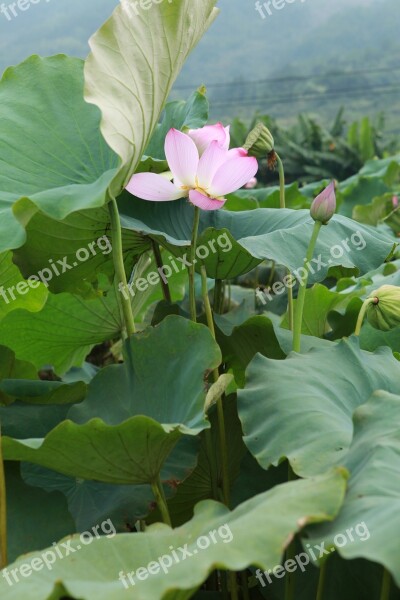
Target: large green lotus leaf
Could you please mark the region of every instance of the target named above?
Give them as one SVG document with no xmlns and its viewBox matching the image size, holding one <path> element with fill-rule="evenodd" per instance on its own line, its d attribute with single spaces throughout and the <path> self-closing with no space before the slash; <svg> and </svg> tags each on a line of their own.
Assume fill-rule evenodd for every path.
<svg viewBox="0 0 400 600">
<path fill-rule="evenodd" d="M 70 415 L 74 420 L 85 424 L 80 426 L 68 421 L 62 423 L 46 436 L 45 440 L 32 440 L 18 441 L 3 438 L 5 456 L 13 460 L 25 460 L 72 476 L 109 483 L 124 484 L 138 484 L 154 482 L 166 459 L 183 435 L 195 436 L 210 425 L 205 416 L 205 376 L 218 366 L 222 358 L 219 349 L 207 327 L 179 317 L 172 316 L 165 319 L 161 325 L 133 336 L 126 342 L 124 364 L 112 365 L 100 371 L 91 382 L 87 400 L 82 403 L 81 409 L 72 409 Z M 182 465 L 188 462 L 181 457 Z M 102 445 L 107 451 L 101 452 Z"/>
<path fill-rule="evenodd" d="M 380 196 L 391 191 L 393 184 L 397 181 L 400 169 L 400 154 L 380 160 L 374 159 L 367 162 L 359 173 L 340 183 L 339 188 L 339 197 L 342 201 L 340 208 L 340 213 L 351 218 L 354 208 L 358 205 L 364 205 L 370 203 L 375 197 Z"/>
<path fill-rule="evenodd" d="M 22 463 L 21 471 L 24 481 L 31 486 L 42 488 L 47 492 L 61 491 L 67 499 L 69 511 L 75 520 L 77 531 L 84 531 L 110 518 L 118 532 L 134 531 L 139 519 L 147 519 L 149 514 L 154 510 L 154 494 L 150 485 L 118 485 L 87 480 L 66 476 L 51 470 L 29 463 Z M 176 494 L 177 490 L 176 481 L 185 481 L 190 471 L 196 467 L 197 459 L 197 445 L 187 444 L 180 442 L 167 459 L 162 471 L 162 475 L 165 481 L 164 490 L 168 500 Z"/>
<path fill-rule="evenodd" d="M 205 381 L 206 375 L 219 366 L 221 359 L 221 353 L 208 328 L 203 325 L 194 323 L 182 317 L 170 315 L 159 326 L 150 328 L 129 338 L 125 343 L 123 364 L 109 366 L 99 372 L 90 383 L 87 399 L 80 405 L 72 408 L 69 416 L 74 422 L 83 423 L 97 416 L 110 425 L 116 425 L 134 415 L 145 415 L 165 424 L 182 424 L 199 432 L 208 424 L 204 421 Z"/>
<path fill-rule="evenodd" d="M 108 426 L 100 419 L 94 419 L 83 425 L 77 425 L 69 421 L 62 422 L 43 439 L 17 440 L 4 436 L 2 442 L 4 459 L 9 460 L 31 462 L 66 475 L 104 483 L 125 484 L 143 484 L 156 481 L 167 458 L 183 434 L 195 435 L 199 431 L 193 431 L 185 426 L 163 426 L 154 420 L 144 416 L 136 416 L 117 426 Z"/>
<path fill-rule="evenodd" d="M 342 471 L 338 470 L 318 478 L 288 483 L 277 487 L 242 504 L 231 512 L 221 504 L 210 500 L 202 502 L 196 507 L 194 518 L 183 526 L 174 530 L 162 524 L 153 525 L 145 533 L 118 535 L 111 539 L 105 537 L 95 540 L 89 545 L 83 546 L 78 537 L 72 538 L 71 545 L 74 553 L 55 563 L 51 572 L 47 569 L 32 573 L 28 579 L 21 578 L 17 586 L 12 587 L 1 577 L 0 589 L 3 600 L 14 600 L 23 596 L 25 600 L 59 600 L 66 596 L 81 600 L 123 600 L 129 596 L 139 600 L 188 600 L 212 571 L 216 568 L 240 571 L 250 565 L 257 565 L 264 569 L 272 567 L 280 563 L 285 548 L 294 534 L 307 524 L 333 519 L 339 510 L 345 492 L 346 478 Z M 180 555 L 179 548 L 185 548 L 191 553 L 168 569 L 160 569 L 142 581 L 135 579 L 137 569 L 171 552 L 171 547 Z M 126 590 L 119 575 L 133 573 L 135 587 Z M 21 562 L 33 559 L 33 555 L 21 558 Z M 9 566 L 10 570 L 19 566 L 18 562 Z"/>
<path fill-rule="evenodd" d="M 103 206 L 107 199 L 107 189 L 116 172 L 118 158 L 109 148 L 99 132 L 100 116 L 98 109 L 85 103 L 83 96 L 83 61 L 62 55 L 49 58 L 31 57 L 18 66 L 6 70 L 0 83 L 0 102 L 2 114 L 2 123 L 0 137 L 0 208 L 1 222 L 0 251 L 21 246 L 25 240 L 24 226 L 38 209 L 55 219 L 62 219 L 72 212 L 86 208 Z"/>
<path fill-rule="evenodd" d="M 350 446 L 353 435 L 352 415 L 355 409 L 367 401 L 373 392 L 381 389 L 393 393 L 400 393 L 400 365 L 388 348 L 382 348 L 373 354 L 360 350 L 357 338 L 350 338 L 337 345 L 331 344 L 326 348 L 316 348 L 305 354 L 292 353 L 285 361 L 277 361 L 257 355 L 250 364 L 246 372 L 247 383 L 245 389 L 238 392 L 238 409 L 243 428 L 245 444 L 263 468 L 278 464 L 285 456 L 289 459 L 294 470 L 299 476 L 307 476 L 322 472 L 332 465 L 341 464 Z"/>
<path fill-rule="evenodd" d="M 242 189 L 228 196 L 228 200 L 226 206 L 228 210 L 236 211 L 251 210 L 257 208 L 280 208 L 280 190 L 279 185 L 267 188 L 257 188 L 252 190 Z M 305 208 L 310 205 L 310 201 L 303 195 L 302 190 L 299 190 L 298 183 L 294 183 L 285 187 L 286 208 L 299 209 Z"/>
<path fill-rule="evenodd" d="M 106 273 L 112 278 L 114 272 L 109 212 L 107 207 L 84 210 L 73 213 L 61 221 L 55 221 L 40 211 L 31 219 L 26 228 L 27 239 L 25 244 L 14 252 L 15 260 L 24 275 L 28 277 L 45 269 L 57 269 L 48 283 L 49 289 L 56 293 L 68 291 L 75 293 L 87 293 L 97 281 L 99 273 Z M 137 256 L 150 249 L 150 241 L 133 232 L 123 230 L 123 247 L 125 264 L 132 270 Z M 49 273 L 45 270 L 45 279 Z"/>
<path fill-rule="evenodd" d="M 10 347 L 19 359 L 30 361 L 39 369 L 47 364 L 52 365 L 55 371 L 59 374 L 66 372 L 71 366 L 81 366 L 90 349 L 95 345 L 119 336 L 123 328 L 117 303 L 116 293 L 113 287 L 108 295 L 86 300 L 77 295 L 65 293 L 55 295 L 49 294 L 45 307 L 39 313 L 31 313 L 25 310 L 16 310 L 6 316 L 0 324 L 0 342 Z M 14 334 L 18 330 L 18 337 Z"/>
<path fill-rule="evenodd" d="M 86 397 L 87 387 L 85 383 L 81 382 L 66 384 L 56 381 L 35 381 L 23 379 L 6 379 L 0 382 L 0 397 L 4 394 L 12 401 L 18 400 L 29 404 L 42 405 L 55 404 L 62 405 L 80 402 Z"/>
<path fill-rule="evenodd" d="M 33 380 L 38 379 L 37 371 L 31 363 L 17 360 L 15 354 L 11 349 L 4 346 L 0 346 L 0 381 L 7 379 L 29 379 Z"/>
<path fill-rule="evenodd" d="M 383 570 L 380 565 L 361 559 L 356 559 L 349 561 L 343 559 L 336 552 L 329 557 L 323 594 L 323 600 L 367 600 L 380 598 L 382 583 Z M 309 600 L 315 598 L 320 575 L 320 569 L 312 565 L 312 558 L 309 554 L 310 563 L 304 568 L 304 572 L 297 568 L 295 576 L 296 600 Z M 271 584 L 263 574 L 264 588 L 254 576 L 254 584 L 258 584 L 258 590 L 264 600 L 283 600 L 288 572 L 281 579 L 270 574 Z M 389 600 L 399 600 L 400 592 L 393 587 Z M 305 552 L 299 543 L 296 550 L 297 555 Z M 320 551 L 318 548 L 313 548 L 314 553 L 318 556 Z"/>
<path fill-rule="evenodd" d="M 367 403 L 358 408 L 354 414 L 354 438 L 348 453 L 343 462 L 351 474 L 348 490 L 343 507 L 336 520 L 328 527 L 311 528 L 310 532 L 312 544 L 324 541 L 327 548 L 334 546 L 345 559 L 363 558 L 382 564 L 391 572 L 398 586 L 400 587 L 400 538 L 393 533 L 400 530 L 400 430 L 399 425 L 400 397 L 379 391 L 374 394 Z M 352 535 L 353 541 L 343 544 L 343 537 L 338 538 L 335 544 L 335 536 L 346 532 L 353 527 Z M 361 522 L 365 525 L 357 528 Z"/>
<path fill-rule="evenodd" d="M 374 351 L 378 348 L 384 346 L 388 346 L 395 352 L 400 352 L 400 327 L 389 331 L 381 331 L 374 328 L 367 322 L 365 322 L 360 333 L 360 343 L 362 348 L 369 351 Z"/>
<path fill-rule="evenodd" d="M 187 101 L 176 101 L 168 103 L 165 108 L 165 113 L 161 122 L 156 128 L 148 146 L 146 149 L 145 154 L 155 159 L 162 160 L 166 159 L 164 148 L 165 140 L 168 131 L 172 128 L 180 130 L 201 128 L 207 123 L 209 111 L 209 106 L 208 101 L 205 95 L 205 90 L 200 89 L 192 94 Z"/>
<path fill-rule="evenodd" d="M 42 309 L 46 301 L 48 293 L 46 288 L 43 283 L 34 281 L 32 287 L 25 281 L 18 268 L 13 262 L 13 256 L 11 252 L 4 252 L 0 254 L 0 289 L 1 293 L 0 300 L 0 320 L 8 313 L 18 308 L 22 308 L 32 312 L 36 312 Z M 28 278 L 33 272 L 27 274 Z"/>
<path fill-rule="evenodd" d="M 304 261 L 311 236 L 313 223 L 308 210 L 255 209 L 251 211 L 233 212 L 225 210 L 201 212 L 198 245 L 207 247 L 197 258 L 197 270 L 203 261 L 209 277 L 221 279 L 233 278 L 250 271 L 265 258 L 285 266 L 293 272 L 304 266 Z M 317 244 L 315 254 L 317 262 L 311 263 L 310 284 L 324 280 L 330 268 L 337 265 L 353 269 L 357 272 L 364 273 L 380 265 L 391 254 L 394 244 L 392 237 L 373 228 L 362 225 L 337 214 L 326 227 L 322 228 Z M 189 253 L 194 209 L 186 200 L 170 202 L 146 202 L 125 194 L 120 199 L 123 226 L 155 239 L 177 256 Z"/>
<path fill-rule="evenodd" d="M 77 531 L 85 531 L 110 518 L 118 532 L 122 533 L 135 529 L 136 520 L 145 519 L 154 501 L 154 495 L 150 486 L 146 485 L 135 486 L 106 484 L 69 477 L 30 463 L 23 463 L 21 467 L 22 477 L 27 484 L 36 488 L 41 488 L 47 492 L 61 492 L 67 499 L 69 512 L 75 520 Z"/>
<path fill-rule="evenodd" d="M 101 130 L 104 138 L 121 159 L 122 164 L 110 190 L 116 197 L 136 170 L 149 142 L 173 85 L 188 56 L 219 13 L 214 7 L 217 0 L 174 0 L 174 2 L 153 3 L 151 10 L 137 9 L 131 3 L 121 4 L 115 9 L 112 16 L 94 35 L 90 41 L 91 52 L 85 66 L 86 93 L 85 97 L 88 102 L 97 105 L 102 113 Z"/>
<path fill-rule="evenodd" d="M 224 362 L 233 370 L 237 383 L 243 387 L 245 380 L 245 371 L 248 365 L 257 353 L 279 360 L 286 357 L 280 346 L 276 336 L 272 322 L 267 318 L 263 316 L 254 316 L 247 320 L 242 324 L 234 328 L 231 334 L 227 336 L 221 332 L 216 336 L 219 342 L 222 350 Z"/>
<path fill-rule="evenodd" d="M 56 491 L 49 493 L 27 485 L 21 478 L 19 464 L 6 462 L 5 467 L 7 498 L 8 549 L 9 560 L 13 560 L 25 553 L 35 551 L 52 544 L 54 540 L 76 532 L 74 523 L 68 511 L 67 504 L 61 493 Z"/>
<path fill-rule="evenodd" d="M 133 529 L 137 520 L 146 517 L 153 507 L 154 495 L 149 485 L 138 486 L 105 484 L 66 476 L 30 463 L 22 463 L 21 468 L 22 477 L 29 486 L 40 488 L 53 496 L 52 492 L 62 492 L 67 499 L 69 512 L 75 520 L 77 531 L 85 531 L 109 518 L 113 521 L 117 531 L 122 532 Z M 3 434 L 18 439 L 43 437 L 65 419 L 69 407 L 65 405 L 28 405 L 17 402 L 8 408 L 0 408 L 0 420 Z M 185 479 L 189 471 L 195 467 L 198 453 L 191 447 L 179 443 L 168 459 L 165 470 L 169 468 L 170 474 L 166 472 L 167 478 Z M 165 492 L 168 499 L 176 492 L 176 486 L 165 485 Z M 33 549 L 34 546 L 22 548 L 20 553 Z M 50 541 L 46 539 L 42 547 Z M 54 534 L 51 540 L 58 539 Z"/>
<path fill-rule="evenodd" d="M 374 198 L 370 204 L 356 206 L 353 211 L 353 218 L 359 222 L 375 226 L 382 222 L 390 215 L 394 214 L 394 218 L 396 221 L 396 213 L 398 213 L 398 208 L 394 209 L 393 200 L 393 192 Z"/>
</svg>

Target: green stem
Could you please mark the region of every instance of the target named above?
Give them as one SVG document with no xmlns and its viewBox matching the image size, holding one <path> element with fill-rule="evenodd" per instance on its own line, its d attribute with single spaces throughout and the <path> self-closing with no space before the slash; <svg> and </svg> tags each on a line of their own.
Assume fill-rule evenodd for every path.
<svg viewBox="0 0 400 600">
<path fill-rule="evenodd" d="M 8 563 L 7 550 L 7 514 L 6 491 L 6 487 L 2 446 L 2 436 L 0 430 L 0 539 L 0 570 L 6 567 Z"/>
<path fill-rule="evenodd" d="M 230 571 L 229 574 L 230 590 L 231 600 L 239 600 L 239 594 L 237 582 L 236 573 Z"/>
<path fill-rule="evenodd" d="M 327 569 L 327 561 L 326 561 L 321 565 L 320 569 L 318 585 L 316 600 L 323 600 L 324 589 L 325 585 Z"/>
<path fill-rule="evenodd" d="M 127 281 L 123 257 L 122 234 L 121 225 L 117 203 L 114 197 L 108 203 L 111 224 L 113 255 L 114 267 L 119 284 L 118 288 L 121 293 L 118 294 L 120 304 L 125 323 L 125 327 L 128 337 L 132 336 L 135 332 L 135 326 L 131 303 L 131 297 Z"/>
<path fill-rule="evenodd" d="M 377 302 L 376 298 L 372 297 L 374 298 L 367 298 L 363 304 L 359 314 L 355 330 L 355 335 L 359 337 L 361 330 L 365 316 L 370 304 L 376 304 Z"/>
<path fill-rule="evenodd" d="M 211 429 L 206 429 L 204 433 L 205 439 L 207 456 L 210 464 L 210 473 L 212 494 L 214 499 L 218 501 L 219 500 L 218 487 L 218 482 L 217 467 L 215 459 Z"/>
<path fill-rule="evenodd" d="M 294 306 L 293 291 L 293 287 L 288 287 L 288 306 L 289 326 L 289 330 L 293 332 L 294 326 Z M 292 276 L 291 275 L 290 272 L 288 270 L 288 275 Z"/>
<path fill-rule="evenodd" d="M 220 397 L 217 402 L 218 423 L 222 473 L 222 481 L 224 500 L 225 504 L 229 507 L 230 501 L 229 468 L 227 447 L 225 422 L 222 398 Z M 206 268 L 203 264 L 201 268 L 202 292 L 203 301 L 207 320 L 207 324 L 214 339 L 216 339 L 215 330 L 212 311 L 208 293 Z M 239 596 L 236 575 L 234 572 L 229 572 L 230 590 L 231 600 L 239 600 Z M 219 377 L 218 369 L 214 369 L 213 374 L 214 382 L 218 381 Z M 217 296 L 217 302 L 221 299 Z"/>
<path fill-rule="evenodd" d="M 279 155 L 275 152 L 277 161 L 278 167 L 280 187 L 280 209 L 286 209 L 285 186 L 285 175 L 283 163 Z M 288 296 L 288 305 L 289 325 L 289 329 L 293 332 L 294 322 L 294 311 L 293 290 L 292 286 L 287 288 Z M 288 270 L 288 276 L 290 273 Z"/>
<path fill-rule="evenodd" d="M 225 504 L 229 507 L 230 501 L 229 472 L 229 467 L 227 447 L 225 422 L 222 398 L 220 397 L 217 402 L 218 423 L 221 459 L 222 475 L 222 484 Z M 208 326 L 214 339 L 216 339 L 215 331 L 212 312 L 208 294 L 206 269 L 203 264 L 201 268 L 202 288 L 202 294 L 206 317 Z M 218 381 L 219 377 L 218 369 L 213 370 L 213 376 L 214 382 Z"/>
<path fill-rule="evenodd" d="M 162 483 L 159 475 L 157 479 L 154 483 L 153 481 L 151 485 L 155 499 L 156 499 L 157 505 L 161 513 L 164 523 L 172 527 L 172 524 L 167 504 Z"/>
<path fill-rule="evenodd" d="M 152 240 L 152 247 L 159 273 L 163 267 L 163 262 L 160 247 L 156 241 Z M 164 298 L 166 302 L 172 303 L 171 296 L 169 286 L 167 281 L 163 278 L 160 279 Z"/>
<path fill-rule="evenodd" d="M 278 166 L 279 177 L 280 187 L 280 208 L 286 208 L 285 197 L 285 175 L 283 163 L 281 159 L 277 153 L 276 154 L 275 152 Z"/>
<path fill-rule="evenodd" d="M 251 600 L 248 585 L 248 580 L 247 573 L 246 571 L 242 571 L 241 575 L 242 585 L 242 590 L 243 600 Z"/>
<path fill-rule="evenodd" d="M 294 317 L 293 340 L 293 350 L 296 352 L 301 352 L 301 337 L 303 316 L 309 273 L 307 267 L 306 269 L 307 273 L 301 281 L 295 309 Z M 322 226 L 322 222 L 316 221 L 314 224 L 313 232 L 311 238 L 308 249 L 305 262 L 306 266 L 313 257 L 314 252 L 317 240 Z"/>
<path fill-rule="evenodd" d="M 223 281 L 220 279 L 216 279 L 215 282 L 214 292 L 213 307 L 215 313 L 220 315 L 223 311 L 224 296 L 223 291 Z"/>
<path fill-rule="evenodd" d="M 380 599 L 381 600 L 389 600 L 390 598 L 391 586 L 391 576 L 390 572 L 386 569 L 384 569 Z"/>
<path fill-rule="evenodd" d="M 191 245 L 190 254 L 190 261 L 191 265 L 189 268 L 189 286 L 190 306 L 191 320 L 196 323 L 197 319 L 196 308 L 195 283 L 195 275 L 196 253 L 197 242 L 199 225 L 200 215 L 200 209 L 197 207 L 195 207 L 194 212 L 194 220 L 193 224 Z"/>
<path fill-rule="evenodd" d="M 285 589 L 285 600 L 294 600 L 295 592 L 295 572 L 291 573 L 288 573 L 286 580 Z M 286 560 L 290 560 L 295 558 L 296 554 L 296 538 L 294 537 L 287 549 L 286 554 Z M 294 481 L 297 479 L 296 475 L 293 470 L 289 461 L 288 462 L 288 482 Z"/>
</svg>

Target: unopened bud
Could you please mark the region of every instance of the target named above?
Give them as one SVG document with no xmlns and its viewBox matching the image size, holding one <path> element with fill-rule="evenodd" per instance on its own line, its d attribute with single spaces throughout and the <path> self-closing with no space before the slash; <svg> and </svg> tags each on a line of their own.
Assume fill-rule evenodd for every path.
<svg viewBox="0 0 400 600">
<path fill-rule="evenodd" d="M 400 326 L 400 287 L 389 285 L 384 285 L 372 293 L 369 297 L 376 299 L 368 306 L 367 317 L 368 321 L 373 327 L 382 331 L 388 331 Z"/>
<path fill-rule="evenodd" d="M 315 199 L 312 204 L 310 211 L 312 217 L 314 221 L 318 221 L 325 225 L 328 223 L 335 213 L 336 209 L 336 204 L 335 183 L 331 182 L 328 187 L 323 190 Z"/>
<path fill-rule="evenodd" d="M 268 128 L 260 121 L 253 130 L 249 134 L 243 147 L 248 151 L 248 155 L 257 158 L 264 158 L 274 150 L 274 139 Z"/>
</svg>

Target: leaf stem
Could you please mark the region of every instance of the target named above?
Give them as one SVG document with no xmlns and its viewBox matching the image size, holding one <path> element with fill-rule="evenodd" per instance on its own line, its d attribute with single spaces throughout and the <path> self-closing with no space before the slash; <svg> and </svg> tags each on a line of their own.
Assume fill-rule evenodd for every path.
<svg viewBox="0 0 400 600">
<path fill-rule="evenodd" d="M 306 275 L 302 278 L 299 289 L 294 315 L 293 344 L 293 350 L 296 352 L 301 352 L 301 338 L 303 315 L 309 274 L 308 269 Z M 313 257 L 314 252 L 317 240 L 322 226 L 322 222 L 315 221 L 313 231 L 307 252 L 305 264 L 309 263 Z"/>
<path fill-rule="evenodd" d="M 159 244 L 154 240 L 152 240 L 152 246 L 155 259 L 159 272 L 162 272 L 163 262 Z M 160 280 L 164 298 L 165 301 L 170 303 L 172 302 L 171 295 L 168 282 L 163 278 L 161 276 Z"/>
<path fill-rule="evenodd" d="M 217 402 L 217 406 L 219 434 L 222 474 L 222 483 L 224 499 L 225 504 L 229 507 L 230 499 L 229 472 L 225 422 L 222 398 L 220 397 Z M 208 326 L 214 339 L 216 339 L 212 311 L 208 294 L 206 269 L 203 264 L 201 268 L 202 288 L 202 294 L 206 317 Z M 214 369 L 213 374 L 214 382 L 218 381 L 219 377 L 218 369 Z"/>
<path fill-rule="evenodd" d="M 242 571 L 241 576 L 242 586 L 242 590 L 243 600 L 251 600 L 248 585 L 248 580 L 247 573 L 246 571 Z"/>
<path fill-rule="evenodd" d="M 384 571 L 381 590 L 380 600 L 389 600 L 390 598 L 391 586 L 391 575 L 389 571 L 385 568 Z"/>
<path fill-rule="evenodd" d="M 283 163 L 279 155 L 275 152 L 278 168 L 280 187 L 280 208 L 286 208 L 285 195 L 285 175 Z"/>
<path fill-rule="evenodd" d="M 280 187 L 280 209 L 286 209 L 285 184 L 285 175 L 283 163 L 279 155 L 275 152 L 278 168 Z M 289 329 L 293 332 L 294 322 L 294 310 L 293 291 L 293 287 L 287 286 L 288 298 L 288 307 L 289 325 Z M 290 273 L 288 270 L 288 276 Z"/>
<path fill-rule="evenodd" d="M 361 330 L 365 316 L 370 304 L 376 304 L 376 298 L 372 297 L 373 298 L 367 298 L 364 302 L 361 308 L 358 318 L 355 330 L 355 335 L 359 337 Z"/>
<path fill-rule="evenodd" d="M 220 279 L 216 279 L 215 282 L 214 292 L 213 307 L 215 313 L 220 314 L 223 312 L 224 306 L 223 307 L 224 303 L 225 297 L 224 299 L 223 281 Z"/>
<path fill-rule="evenodd" d="M 321 566 L 319 576 L 317 593 L 316 600 L 323 600 L 324 588 L 326 579 L 327 567 L 327 559 Z"/>
<path fill-rule="evenodd" d="M 190 254 L 189 281 L 189 287 L 190 307 L 191 319 L 194 323 L 197 321 L 196 306 L 195 283 L 195 269 L 196 251 L 198 234 L 200 215 L 200 209 L 197 207 L 195 207 L 194 212 L 194 218 L 191 243 Z"/>
<path fill-rule="evenodd" d="M 172 528 L 172 524 L 164 491 L 160 476 L 158 476 L 156 481 L 152 482 L 151 486 L 159 509 L 161 513 L 164 522 Z"/>
<path fill-rule="evenodd" d="M 130 294 L 126 276 L 123 254 L 122 234 L 120 218 L 116 200 L 112 197 L 108 204 L 111 223 L 112 242 L 113 250 L 113 258 L 115 270 L 118 282 L 117 290 L 122 293 L 117 292 L 124 319 L 126 332 L 129 338 L 135 333 L 135 325 L 130 298 Z"/>
<path fill-rule="evenodd" d="M 0 570 L 6 567 L 8 563 L 7 550 L 7 512 L 6 489 L 3 455 L 2 450 L 2 440 L 1 429 L 0 432 L 0 539 Z"/>
</svg>

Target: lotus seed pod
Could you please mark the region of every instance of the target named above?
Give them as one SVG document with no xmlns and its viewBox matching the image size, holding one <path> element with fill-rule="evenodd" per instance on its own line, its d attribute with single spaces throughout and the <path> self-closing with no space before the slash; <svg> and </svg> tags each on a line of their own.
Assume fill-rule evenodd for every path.
<svg viewBox="0 0 400 600">
<path fill-rule="evenodd" d="M 373 327 L 382 331 L 388 331 L 400 326 L 400 287 L 389 285 L 385 285 L 374 291 L 370 296 L 370 298 L 375 298 L 376 302 L 370 304 L 367 313 L 367 317 L 368 321 Z"/>
<path fill-rule="evenodd" d="M 243 147 L 248 151 L 248 155 L 258 158 L 264 158 L 274 150 L 274 139 L 270 131 L 263 123 L 259 122 L 253 130 L 249 134 Z"/>
</svg>

